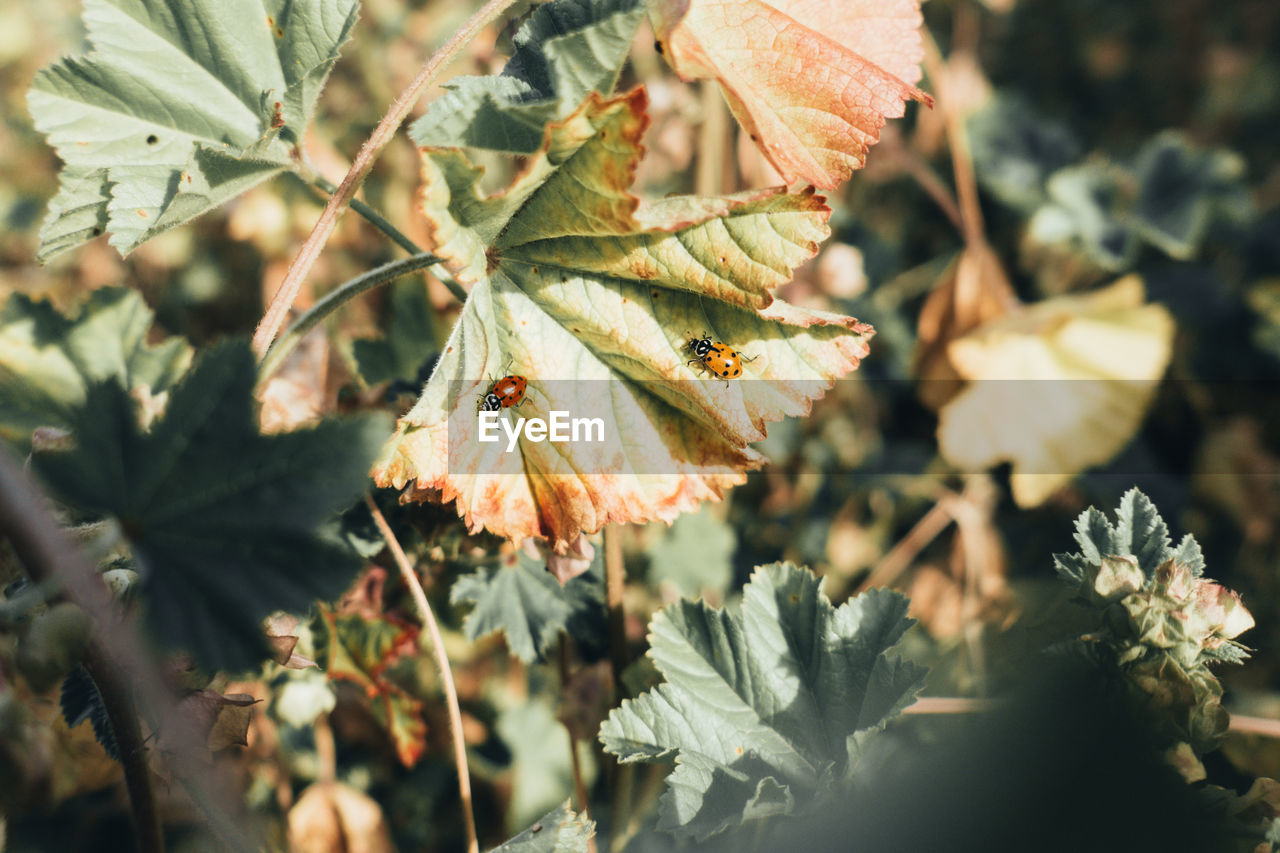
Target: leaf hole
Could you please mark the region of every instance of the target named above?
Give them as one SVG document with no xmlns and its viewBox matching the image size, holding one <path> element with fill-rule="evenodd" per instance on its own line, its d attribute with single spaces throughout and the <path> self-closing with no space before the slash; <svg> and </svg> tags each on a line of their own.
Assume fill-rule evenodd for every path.
<svg viewBox="0 0 1280 853">
<path fill-rule="evenodd" d="M 153 145 L 157 144 L 159 140 L 157 135 L 151 134 L 146 137 L 146 143 L 149 145 Z"/>
</svg>

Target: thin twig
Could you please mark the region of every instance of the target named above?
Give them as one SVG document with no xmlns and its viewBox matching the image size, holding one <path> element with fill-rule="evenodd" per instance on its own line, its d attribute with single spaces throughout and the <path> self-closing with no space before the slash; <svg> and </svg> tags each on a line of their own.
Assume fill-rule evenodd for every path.
<svg viewBox="0 0 1280 853">
<path fill-rule="evenodd" d="M 379 266 L 345 282 L 328 293 L 295 321 L 270 349 L 262 360 L 259 369 L 259 383 L 265 382 L 289 354 L 313 328 L 342 306 L 363 293 L 413 272 L 436 264 L 441 259 L 431 254 L 419 254 Z"/>
<path fill-rule="evenodd" d="M 7 451 L 0 447 L 0 537 L 7 538 L 31 580 L 40 583 L 60 582 L 63 593 L 85 611 L 94 627 L 90 643 L 96 650 L 92 662 L 100 675 L 105 669 L 125 680 L 150 718 L 166 721 L 165 742 L 170 767 L 224 844 L 236 853 L 253 853 L 258 847 L 248 838 L 242 825 L 230 817 L 231 810 L 215 792 L 209 767 L 199 756 L 206 743 L 196 730 L 191 714 L 178 713 L 176 698 L 162 679 L 130 623 L 121 619 L 119 610 L 91 563 L 49 516 L 44 498 Z M 99 685 L 105 703 L 113 690 L 110 676 Z M 110 714 L 125 713 L 118 708 Z M 199 765 L 200 773 L 190 771 Z"/>
<path fill-rule="evenodd" d="M 915 703 L 903 710 L 903 714 L 957 714 L 980 713 L 994 710 L 999 706 L 998 702 L 988 699 L 960 697 L 919 697 Z"/>
<path fill-rule="evenodd" d="M 254 351 L 260 355 L 264 354 L 284 323 L 289 310 L 296 298 L 303 282 L 318 259 L 339 218 L 370 171 L 375 160 L 391 139 L 424 91 L 435 82 L 440 73 L 481 30 L 514 4 L 517 0 L 490 0 L 457 31 L 428 61 L 392 105 L 362 147 L 345 177 L 332 196 L 291 265 L 254 333 L 252 344 Z"/>
<path fill-rule="evenodd" d="M 1253 716 L 1231 714 L 1230 719 L 1229 730 L 1236 733 L 1257 735 L 1274 738 L 1280 738 L 1280 720 Z"/>
<path fill-rule="evenodd" d="M 574 727 L 569 723 L 569 718 L 565 717 L 561 719 L 568 735 L 569 747 L 574 788 L 579 812 L 586 818 L 590 817 L 589 793 L 585 783 Z M 560 687 L 562 696 L 567 695 L 570 675 L 568 636 L 562 633 L 558 643 L 558 666 L 560 678 Z M 596 853 L 597 846 L 594 834 L 587 842 L 588 853 Z"/>
<path fill-rule="evenodd" d="M 950 99 L 951 94 L 945 70 L 945 61 L 931 34 L 926 28 L 923 33 L 925 51 L 924 64 L 927 72 L 935 87 L 938 103 L 943 115 L 952 162 L 964 238 L 967 245 L 973 246 L 981 244 L 984 239 L 984 226 L 966 128 L 963 119 Z"/>
<path fill-rule="evenodd" d="M 944 499 L 938 501 L 884 557 L 868 576 L 858 586 L 857 593 L 874 587 L 887 586 L 893 583 L 923 549 L 939 535 L 952 522 L 952 515 Z"/>
<path fill-rule="evenodd" d="M 965 226 L 958 203 L 951 191 L 939 174 L 933 169 L 915 149 L 903 144 L 899 134 L 883 134 L 881 142 L 881 155 L 888 154 L 892 155 L 902 167 L 937 205 L 963 236 Z"/>
<path fill-rule="evenodd" d="M 370 494 L 366 493 L 365 502 L 414 600 L 431 640 L 434 653 L 444 686 L 458 776 L 459 790 L 467 835 L 469 853 L 478 853 L 479 847 L 472 803 L 471 787 L 459 703 L 454 680 L 441 633 L 420 580 L 386 520 Z"/>
</svg>

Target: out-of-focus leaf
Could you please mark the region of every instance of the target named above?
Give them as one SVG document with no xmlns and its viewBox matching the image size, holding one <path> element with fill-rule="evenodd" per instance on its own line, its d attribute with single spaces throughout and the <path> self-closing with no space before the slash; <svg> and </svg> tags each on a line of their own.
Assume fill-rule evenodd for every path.
<svg viewBox="0 0 1280 853">
<path fill-rule="evenodd" d="M 650 582 L 659 584 L 666 582 L 673 584 L 681 595 L 695 597 L 709 592 L 718 599 L 723 596 L 732 580 L 732 557 L 737 544 L 737 537 L 732 527 L 717 517 L 705 504 L 698 512 L 683 515 L 648 549 Z"/>
<path fill-rule="evenodd" d="M 435 371 L 416 405 L 401 421 L 374 472 L 379 484 L 400 488 L 411 482 L 418 497 L 455 502 L 470 526 L 514 539 L 545 538 L 558 548 L 610 521 L 670 520 L 744 479 L 743 470 L 764 461 L 748 444 L 764 437 L 764 422 L 806 413 L 833 380 L 858 366 L 874 330 L 857 319 L 775 303 L 770 291 L 784 283 L 827 235 L 825 202 L 812 194 L 770 191 L 726 198 L 668 198 L 642 209 L 627 188 L 639 157 L 645 100 L 641 90 L 606 103 L 593 94 L 579 112 L 550 127 L 546 144 L 504 194 L 482 199 L 476 186 L 481 173 L 456 151 L 425 150 L 425 207 L 437 247 L 461 280 L 476 283 Z M 520 439 L 513 449 L 480 440 L 476 402 L 503 371 L 529 378 L 523 408 L 505 413 L 547 419 L 552 411 L 597 416 L 606 424 L 604 441 L 560 443 Z M 685 349 L 689 336 L 706 331 L 755 359 L 736 383 L 702 382 Z"/>
<path fill-rule="evenodd" d="M 960 375 L 971 383 L 941 410 L 938 428 L 939 449 L 950 463 L 966 471 L 981 470 L 1004 461 L 1014 464 L 1011 482 L 1014 499 L 1023 507 L 1039 505 L 1082 470 L 1107 462 L 1126 446 L 1138 429 L 1172 354 L 1174 319 L 1162 305 L 1146 303 L 1142 280 L 1132 275 L 1096 292 L 1047 300 L 997 320 L 951 343 L 947 352 Z"/>
<path fill-rule="evenodd" d="M 1258 316 L 1259 321 L 1252 334 L 1254 344 L 1280 361 L 1280 278 L 1272 278 L 1253 284 L 1245 295 L 1249 306 Z"/>
<path fill-rule="evenodd" d="M 383 338 L 355 340 L 353 344 L 353 352 L 361 378 L 370 386 L 387 381 L 411 381 L 416 379 L 422 367 L 437 351 L 431 317 L 434 310 L 428 301 L 426 283 L 415 276 L 390 285 L 388 318 Z M 420 384 L 413 387 L 415 392 L 421 388 Z"/>
<path fill-rule="evenodd" d="M 153 396 L 165 393 L 185 371 L 191 359 L 191 347 L 175 337 L 154 345 L 147 343 L 153 315 L 137 292 L 121 288 L 105 288 L 94 291 L 77 314 L 69 317 L 61 314 L 48 303 L 34 301 L 21 294 L 11 295 L 0 311 L 0 437 L 25 452 L 29 449 L 32 430 L 41 426 L 65 428 L 70 424 L 75 410 L 84 403 L 87 387 L 92 382 L 114 379 L 126 389 L 144 391 Z"/>
<path fill-rule="evenodd" d="M 716 833 L 777 814 L 802 814 L 822 803 L 820 795 L 846 781 L 868 739 L 911 702 L 923 683 L 924 668 L 886 655 L 910 625 L 905 597 L 887 590 L 870 590 L 835 609 L 812 573 L 787 563 L 759 567 L 744 589 L 741 608 L 720 610 L 685 600 L 664 609 L 650 624 L 651 655 L 667 682 L 613 711 L 599 733 L 606 750 L 624 762 L 677 759 L 659 804 L 658 827 L 681 837 L 702 840 Z"/>
<path fill-rule="evenodd" d="M 90 722 L 96 739 L 110 757 L 120 761 L 119 748 L 97 685 L 82 666 L 78 666 L 64 679 L 60 693 L 60 707 L 67 726 L 73 728 L 86 720 Z"/>
<path fill-rule="evenodd" d="M 571 114 L 592 90 L 607 96 L 612 90 L 646 8 L 641 0 L 556 0 L 539 5 L 515 37 L 515 52 L 502 74 L 496 76 L 455 78 L 446 87 L 446 91 L 410 129 L 410 137 L 421 146 L 469 147 L 532 155 L 543 143 L 546 124 Z"/>
<path fill-rule="evenodd" d="M 1143 237 L 1174 258 L 1184 260 L 1194 257 L 1214 217 L 1222 215 L 1238 220 L 1247 217 L 1250 207 L 1247 189 L 1244 185 L 1245 164 L 1237 154 L 1223 150 L 1203 150 L 1192 147 L 1180 133 L 1170 131 L 1161 134 L 1148 141 L 1138 155 L 1136 166 L 1139 188 L 1133 214 L 1136 227 Z"/>
<path fill-rule="evenodd" d="M 247 346 L 238 340 L 208 350 L 170 393 L 168 409 L 146 432 L 140 426 L 128 393 L 113 381 L 89 387 L 85 404 L 71 417 L 75 449 L 34 455 L 35 468 L 64 500 L 83 511 L 115 516 L 131 545 L 144 586 L 148 620 L 164 642 L 188 649 L 205 669 L 243 670 L 256 665 L 271 653 L 260 625 L 274 611 L 305 612 L 316 598 L 333 599 L 352 581 L 361 560 L 346 547 L 317 533 L 323 523 L 356 500 L 367 486 L 367 468 L 387 428 L 384 416 L 367 415 L 327 420 L 310 429 L 268 436 L 260 435 L 254 414 L 255 363 Z"/>
<path fill-rule="evenodd" d="M 594 824 L 583 816 L 573 813 L 567 800 L 561 806 L 549 812 L 523 832 L 494 849 L 490 853 L 587 853 L 588 843 L 594 832 Z"/>
<path fill-rule="evenodd" d="M 526 663 L 544 659 L 563 631 L 568 630 L 584 650 L 600 645 L 603 634 L 603 560 L 598 554 L 590 570 L 561 584 L 546 568 L 545 564 L 519 551 L 511 562 L 493 567 L 485 567 L 456 579 L 450 591 L 450 601 L 456 605 L 467 603 L 475 605 L 463 623 L 464 634 L 473 641 L 500 630 L 504 635 L 510 652 Z"/>
<path fill-rule="evenodd" d="M 1026 100 L 1010 96 L 997 96 L 985 108 L 971 117 L 967 124 L 976 174 L 983 187 L 1004 203 L 1028 212 L 1047 201 L 1045 185 L 1050 175 L 1073 162 L 1080 154 L 1078 142 L 1067 126 L 1040 116 Z"/>
<path fill-rule="evenodd" d="M 395 849 L 386 819 L 378 802 L 366 794 L 342 782 L 319 782 L 307 787 L 290 810 L 287 817 L 289 848 L 294 853 L 332 853 L 339 850 L 348 853 L 394 853 Z"/>
<path fill-rule="evenodd" d="M 39 259 L 45 260 L 109 230 L 112 245 L 125 254 L 150 237 L 199 215 L 294 164 L 293 153 L 301 141 L 323 82 L 356 21 L 357 0 L 315 0 L 303 6 L 284 0 L 192 0 L 178 7 L 161 0 L 85 0 L 83 18 L 92 52 L 63 59 L 37 74 L 27 100 L 35 123 L 66 164 L 60 189 L 43 227 Z"/>
<path fill-rule="evenodd" d="M 649 3 L 656 33 L 668 61 L 683 80 L 714 79 L 719 83 L 733 113 L 788 184 L 802 180 L 824 189 L 834 188 L 861 166 L 886 119 L 903 116 L 906 100 L 915 99 L 931 105 L 933 100 L 912 85 L 920 79 L 923 51 L 920 30 L 922 20 L 918 0 L 887 0 L 851 3 L 828 0 L 657 0 Z"/>
<path fill-rule="evenodd" d="M 508 827 L 526 826 L 574 791 L 573 770 L 568 731 L 558 719 L 547 700 L 531 699 L 513 705 L 502 712 L 495 726 L 496 732 L 511 751 L 513 770 L 511 798 L 506 815 Z M 579 759 L 582 764 L 585 784 L 589 785 L 594 781 L 595 767 L 589 743 L 579 743 Z"/>
<path fill-rule="evenodd" d="M 426 724 L 422 715 L 423 704 L 386 676 L 386 672 L 399 661 L 417 652 L 418 628 L 383 617 L 371 618 L 354 614 L 338 614 L 322 606 L 319 613 L 322 630 L 316 639 L 319 662 L 331 680 L 346 680 L 359 686 L 374 705 L 375 713 L 383 720 L 401 762 L 407 767 L 413 766 L 426 750 Z"/>
<path fill-rule="evenodd" d="M 1127 202 L 1120 171 L 1091 164 L 1064 168 L 1053 174 L 1048 183 L 1049 202 L 1039 208 L 1029 223 L 1029 238 L 1039 245 L 1063 247 L 1083 252 L 1092 263 L 1106 271 L 1119 272 L 1129 268 L 1137 258 L 1140 242 L 1125 213 Z"/>
</svg>

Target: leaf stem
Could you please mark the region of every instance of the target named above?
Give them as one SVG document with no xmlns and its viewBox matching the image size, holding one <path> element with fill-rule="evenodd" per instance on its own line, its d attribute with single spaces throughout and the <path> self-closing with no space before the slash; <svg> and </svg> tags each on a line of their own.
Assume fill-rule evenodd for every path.
<svg viewBox="0 0 1280 853">
<path fill-rule="evenodd" d="M 397 228 L 376 209 L 357 198 L 353 198 L 350 203 L 351 208 L 403 249 L 414 255 L 422 254 L 426 251 Z M 431 268 L 431 273 L 437 277 L 460 303 L 465 303 L 468 294 L 443 265 L 442 261 Z M 304 173 L 292 173 L 301 180 L 331 195 L 336 192 L 337 186 L 314 170 L 310 170 Z"/>
<path fill-rule="evenodd" d="M 166 720 L 166 743 L 172 769 L 228 849 L 242 853 L 257 851 L 242 826 L 230 817 L 232 810 L 215 791 L 211 772 L 198 756 L 205 744 L 189 714 L 178 713 L 175 698 L 162 679 L 130 623 L 122 619 L 119 608 L 106 589 L 97 571 L 52 519 L 45 507 L 48 502 L 6 450 L 0 447 L 0 538 L 7 538 L 30 578 L 37 583 L 59 582 L 64 593 L 87 613 L 93 626 L 90 642 L 95 651 L 95 679 L 106 703 L 115 704 L 115 697 L 123 695 L 123 687 L 112 691 L 112 677 L 103 673 L 115 674 L 137 695 L 138 705 L 156 719 Z M 113 727 L 126 716 L 124 708 L 107 706 Z M 138 827 L 146 825 L 138 818 L 138 803 L 132 801 L 136 786 L 130 784 L 131 805 Z M 127 736 L 127 725 L 121 722 L 115 734 Z M 200 765 L 201 773 L 185 772 Z M 127 745 L 121 742 L 122 758 Z"/>
<path fill-rule="evenodd" d="M 140 853 L 164 853 L 164 838 L 148 757 L 128 679 L 120 677 L 96 637 L 88 646 L 83 663 L 85 669 L 97 688 L 118 748 L 131 808 L 137 846 Z"/>
<path fill-rule="evenodd" d="M 622 673 L 628 662 L 624 605 L 625 571 L 618 525 L 611 523 L 606 525 L 603 532 L 605 553 L 605 590 L 609 632 L 609 644 L 616 697 L 621 698 L 625 692 L 622 685 Z"/>
<path fill-rule="evenodd" d="M 412 596 L 431 639 L 436 662 L 440 670 L 445 692 L 458 776 L 459 790 L 468 842 L 468 853 L 478 853 L 479 847 L 472 803 L 471 787 L 459 703 L 454 680 L 441 633 L 420 581 L 390 526 L 370 494 L 365 493 L 365 502 Z"/>
<path fill-rule="evenodd" d="M 943 114 L 952 162 L 962 228 L 966 245 L 974 246 L 984 242 L 984 226 L 968 137 L 963 118 L 951 96 L 943 55 L 928 29 L 923 29 L 923 39 L 925 51 L 924 66 L 937 91 L 937 99 Z M 966 29 L 966 34 L 977 35 Z"/>
<path fill-rule="evenodd" d="M 422 253 L 381 265 L 343 283 L 327 294 L 295 321 L 270 349 L 262 360 L 259 369 L 259 385 L 263 382 L 278 368 L 285 358 L 313 328 L 347 302 L 368 291 L 405 275 L 438 263 L 440 259 L 433 254 Z"/>
<path fill-rule="evenodd" d="M 589 794 L 585 783 L 574 728 L 565 717 L 561 719 L 568 735 L 571 766 L 575 795 L 580 813 L 589 820 L 590 814 Z M 567 633 L 562 633 L 559 638 L 557 659 L 560 679 L 560 686 L 562 697 L 567 694 L 570 677 L 570 659 Z M 588 853 L 596 853 L 597 847 L 594 835 L 588 839 Z"/>
<path fill-rule="evenodd" d="M 347 174 L 330 199 L 312 231 L 291 264 L 283 281 L 273 297 L 253 336 L 252 345 L 256 353 L 263 356 L 282 326 L 303 282 L 319 257 L 341 214 L 350 203 L 383 148 L 387 145 L 424 91 L 435 82 L 440 73 L 480 31 L 514 4 L 517 0 L 489 0 L 426 63 L 407 87 L 396 99 L 360 150 Z"/>
</svg>

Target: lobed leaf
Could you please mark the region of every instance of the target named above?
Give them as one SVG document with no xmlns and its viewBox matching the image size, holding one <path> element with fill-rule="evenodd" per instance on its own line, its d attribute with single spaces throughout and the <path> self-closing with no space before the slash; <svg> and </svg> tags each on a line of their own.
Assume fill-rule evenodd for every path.
<svg viewBox="0 0 1280 853">
<path fill-rule="evenodd" d="M 650 5 L 655 31 L 665 56 L 682 79 L 717 79 L 733 113 L 788 184 L 801 180 L 824 189 L 834 188 L 861 166 L 887 118 L 903 116 L 906 100 L 913 99 L 932 105 L 932 99 L 912 85 L 920 79 L 923 50 L 920 29 L 922 20 L 918 0 L 653 0 Z"/>
<path fill-rule="evenodd" d="M 684 600 L 661 611 L 650 624 L 650 655 L 667 681 L 612 712 L 600 729 L 600 741 L 622 762 L 662 760 L 673 756 L 677 762 L 659 806 L 659 829 L 699 840 L 762 817 L 811 810 L 828 787 L 850 775 L 856 755 L 871 735 L 911 702 L 923 683 L 924 668 L 886 656 L 912 622 L 906 616 L 907 600 L 895 592 L 873 590 L 834 608 L 813 573 L 786 563 L 759 567 L 744 590 L 741 607 L 731 611 Z"/>
<path fill-rule="evenodd" d="M 126 389 L 154 396 L 164 394 L 185 371 L 191 359 L 191 349 L 182 339 L 172 338 L 156 344 L 147 343 L 153 314 L 137 292 L 122 288 L 104 288 L 94 291 L 76 314 L 66 317 L 46 302 L 36 302 L 21 294 L 13 294 L 0 310 L 0 438 L 25 451 L 29 448 L 32 431 L 38 427 L 68 428 L 78 407 L 84 403 L 89 384 L 113 379 Z"/>
<path fill-rule="evenodd" d="M 421 146 L 468 147 L 531 155 L 541 147 L 546 125 L 571 114 L 592 91 L 605 95 L 611 93 L 646 8 L 641 0 L 554 0 L 537 7 L 515 37 L 515 52 L 500 76 L 454 78 L 446 87 L 446 91 L 410 128 L 410 137 Z"/>
<path fill-rule="evenodd" d="M 92 385 L 70 421 L 76 447 L 70 451 L 37 453 L 32 460 L 36 470 L 63 500 L 83 511 L 116 517 L 129 541 L 141 575 L 149 620 L 162 641 L 188 649 L 203 668 L 245 670 L 270 654 L 260 624 L 273 611 L 305 612 L 316 598 L 329 599 L 344 591 L 361 564 L 360 557 L 319 530 L 338 512 L 353 503 L 367 486 L 367 469 L 387 425 L 380 414 L 326 420 L 311 429 L 269 436 L 260 434 L 254 412 L 255 363 L 246 344 L 231 341 L 207 351 L 172 390 L 166 411 L 146 431 L 140 426 L 127 392 L 115 381 Z"/>
<path fill-rule="evenodd" d="M 473 608 L 464 621 L 463 629 L 468 639 L 473 641 L 500 630 L 504 635 L 510 652 L 527 664 L 537 660 L 544 660 L 562 633 L 568 631 L 578 643 L 590 646 L 603 634 L 603 571 L 599 554 L 588 572 L 570 579 L 562 585 L 547 569 L 545 563 L 533 560 L 522 552 L 517 554 L 513 564 L 482 568 L 473 573 L 459 577 L 450 589 L 450 602 L 455 605 L 472 604 Z"/>
<path fill-rule="evenodd" d="M 641 152 L 645 95 L 641 89 L 608 102 L 592 95 L 578 112 L 549 128 L 544 146 L 504 194 L 485 198 L 476 190 L 480 172 L 455 151 L 424 150 L 424 205 L 437 247 L 461 281 L 476 283 L 433 374 L 374 469 L 379 485 L 414 486 L 414 496 L 456 501 L 468 524 L 513 539 L 544 536 L 560 546 L 611 521 L 669 520 L 742 480 L 742 470 L 764 462 L 747 444 L 764 438 L 764 422 L 806 412 L 833 380 L 859 365 L 874 330 L 852 318 L 788 306 L 770 295 L 826 236 L 828 210 L 820 196 L 772 191 L 725 198 L 671 198 L 642 210 L 627 188 Z M 477 440 L 476 401 L 504 371 L 529 378 L 524 414 L 546 418 L 553 410 L 600 415 L 615 435 L 611 442 L 565 446 L 521 440 L 518 454 Z M 691 332 L 704 330 L 751 356 L 750 378 L 730 387 L 700 381 L 683 347 Z"/>
<path fill-rule="evenodd" d="M 162 0 L 85 0 L 83 17 L 92 51 L 85 55 L 65 58 L 37 73 L 27 100 L 35 123 L 65 163 L 60 189 L 43 226 L 38 257 L 42 262 L 109 230 L 112 244 L 124 255 L 151 237 L 199 215 L 291 166 L 325 79 L 356 20 L 358 0 L 313 0 L 303 5 L 289 0 L 191 0 L 178 7 Z"/>
</svg>

